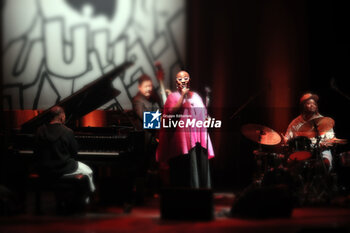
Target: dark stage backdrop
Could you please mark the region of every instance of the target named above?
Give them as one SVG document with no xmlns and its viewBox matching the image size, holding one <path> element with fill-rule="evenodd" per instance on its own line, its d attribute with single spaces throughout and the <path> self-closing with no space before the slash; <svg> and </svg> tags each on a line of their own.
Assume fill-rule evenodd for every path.
<svg viewBox="0 0 350 233">
<path fill-rule="evenodd" d="M 348 6 L 330 1 L 288 1 L 270 0 L 228 1 L 220 0 L 216 1 L 190 0 L 187 7 L 188 25 L 188 48 L 187 67 L 192 76 L 192 87 L 204 95 L 204 86 L 212 87 L 212 100 L 210 110 L 212 116 L 223 121 L 223 129 L 212 132 L 216 155 L 212 162 L 214 187 L 241 188 L 249 184 L 255 166 L 252 151 L 258 148 L 256 144 L 247 140 L 240 132 L 240 127 L 248 122 L 265 125 L 279 132 L 284 132 L 291 120 L 299 114 L 297 106 L 301 94 L 307 91 L 313 91 L 320 95 L 320 112 L 335 119 L 337 137 L 349 139 L 349 118 L 345 112 L 350 106 L 350 101 L 331 85 L 331 79 L 344 94 L 350 95 L 348 78 L 349 72 L 350 47 Z M 233 117 L 231 116 L 246 103 L 245 108 Z M 279 148 L 266 148 L 271 151 Z"/>
</svg>

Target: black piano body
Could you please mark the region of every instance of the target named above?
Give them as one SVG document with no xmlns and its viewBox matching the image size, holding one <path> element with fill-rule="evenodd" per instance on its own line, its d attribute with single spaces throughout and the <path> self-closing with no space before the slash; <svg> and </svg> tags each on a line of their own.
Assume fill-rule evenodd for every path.
<svg viewBox="0 0 350 233">
<path fill-rule="evenodd" d="M 124 156 L 137 156 L 142 154 L 144 149 L 144 132 L 136 130 L 132 127 L 121 127 L 111 126 L 109 127 L 78 127 L 74 128 L 75 139 L 77 140 L 79 147 L 78 153 L 75 159 L 91 164 L 99 162 L 100 165 L 107 164 L 116 160 Z M 13 135 L 12 140 L 13 141 L 11 150 L 14 155 L 22 158 L 26 157 L 35 161 L 35 157 L 33 147 L 35 143 L 35 135 L 27 133 L 17 133 Z"/>
<path fill-rule="evenodd" d="M 66 125 L 74 131 L 76 139 L 79 145 L 79 151 L 76 159 L 87 164 L 93 169 L 95 181 L 99 198 L 102 203 L 117 203 L 129 201 L 134 184 L 135 179 L 146 171 L 147 167 L 146 160 L 144 157 L 144 132 L 136 130 L 133 122 L 138 119 L 133 117 L 132 112 L 125 112 L 121 107 L 115 111 L 111 111 L 115 118 L 123 118 L 123 120 L 117 119 L 110 126 L 96 127 L 80 127 L 78 122 L 80 118 L 96 109 L 119 95 L 121 93 L 112 86 L 112 81 L 129 67 L 133 63 L 127 62 L 94 81 L 60 102 L 55 104 L 64 108 L 66 115 Z M 5 171 L 7 183 L 14 183 L 18 186 L 14 188 L 24 191 L 29 190 L 27 177 L 29 177 L 36 172 L 36 157 L 33 150 L 36 129 L 41 125 L 48 121 L 49 109 L 22 124 L 21 128 L 11 135 L 11 144 L 7 159 L 3 160 L 8 164 Z"/>
</svg>

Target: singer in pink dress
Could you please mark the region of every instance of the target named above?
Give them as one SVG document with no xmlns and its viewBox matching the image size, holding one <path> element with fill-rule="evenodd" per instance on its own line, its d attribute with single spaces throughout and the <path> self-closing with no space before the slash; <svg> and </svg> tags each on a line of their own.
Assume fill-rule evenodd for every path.
<svg viewBox="0 0 350 233">
<path fill-rule="evenodd" d="M 195 122 L 199 121 L 204 122 L 207 117 L 207 111 L 200 96 L 196 93 L 189 90 L 189 86 L 190 78 L 188 73 L 184 71 L 180 71 L 176 76 L 176 80 L 178 91 L 172 93 L 168 96 L 164 106 L 162 128 L 159 135 L 159 143 L 156 154 L 157 160 L 161 163 L 170 165 L 170 181 L 173 186 L 184 186 L 197 188 L 202 187 L 210 188 L 210 183 L 209 166 L 208 159 L 214 157 L 214 153 L 211 141 L 205 126 L 199 127 Z M 180 122 L 184 123 L 182 126 Z"/>
</svg>

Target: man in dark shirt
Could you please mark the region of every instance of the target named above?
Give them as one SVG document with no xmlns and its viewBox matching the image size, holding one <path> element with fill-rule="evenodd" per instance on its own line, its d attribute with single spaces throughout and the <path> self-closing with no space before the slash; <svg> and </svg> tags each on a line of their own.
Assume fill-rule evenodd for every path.
<svg viewBox="0 0 350 233">
<path fill-rule="evenodd" d="M 153 91 L 153 85 L 152 81 L 150 77 L 144 74 L 139 79 L 138 83 L 139 83 L 138 87 L 139 91 L 133 99 L 132 101 L 133 107 L 133 109 L 136 114 L 138 118 L 138 122 L 137 127 L 139 130 L 143 128 L 142 124 L 143 120 L 143 112 L 146 111 L 153 111 L 160 110 L 160 106 L 161 106 L 159 97 L 156 92 L 155 94 Z"/>
<path fill-rule="evenodd" d="M 78 151 L 78 145 L 74 135 L 73 131 L 64 125 L 66 116 L 62 107 L 55 106 L 50 109 L 50 122 L 39 127 L 36 134 L 36 153 L 38 157 L 40 172 L 41 175 L 52 177 L 59 177 L 67 175 L 81 174 L 89 176 L 90 191 L 93 192 L 95 188 L 92 178 L 93 171 L 85 164 L 74 159 Z"/>
<path fill-rule="evenodd" d="M 132 101 L 133 109 L 137 118 L 136 128 L 139 130 L 143 130 L 143 113 L 146 111 L 155 111 L 160 110 L 161 102 L 160 98 L 157 93 L 153 91 L 153 84 L 151 78 L 145 74 L 139 77 L 138 84 L 138 92 Z M 155 158 L 155 151 L 158 144 L 156 137 L 156 130 L 144 130 L 145 137 L 144 138 L 144 142 L 145 146 L 143 159 L 140 160 L 138 166 L 140 171 L 139 176 L 143 176 L 145 174 L 154 174 L 157 169 L 157 164 Z"/>
</svg>

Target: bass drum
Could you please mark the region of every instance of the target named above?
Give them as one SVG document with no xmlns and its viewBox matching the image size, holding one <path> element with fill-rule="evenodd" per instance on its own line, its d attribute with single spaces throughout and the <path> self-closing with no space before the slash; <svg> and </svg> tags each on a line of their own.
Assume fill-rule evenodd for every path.
<svg viewBox="0 0 350 233">
<path fill-rule="evenodd" d="M 312 157 L 311 146 L 311 140 L 308 138 L 303 136 L 299 136 L 293 138 L 288 141 L 288 150 L 289 154 L 288 161 L 304 161 L 309 159 Z"/>
</svg>

